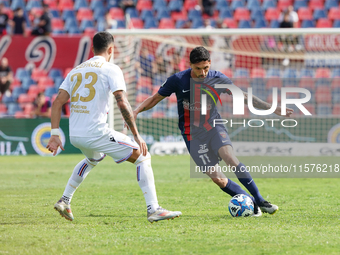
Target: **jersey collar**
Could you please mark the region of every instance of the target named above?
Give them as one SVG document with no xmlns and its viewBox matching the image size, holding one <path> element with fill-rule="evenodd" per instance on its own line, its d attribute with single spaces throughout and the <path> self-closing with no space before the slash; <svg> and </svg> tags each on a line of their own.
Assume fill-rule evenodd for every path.
<svg viewBox="0 0 340 255">
<path fill-rule="evenodd" d="M 102 56 L 97 56 L 99 55 L 92 57 L 92 59 L 96 59 L 100 60 L 104 62 L 106 62 L 106 59 Z"/>
</svg>

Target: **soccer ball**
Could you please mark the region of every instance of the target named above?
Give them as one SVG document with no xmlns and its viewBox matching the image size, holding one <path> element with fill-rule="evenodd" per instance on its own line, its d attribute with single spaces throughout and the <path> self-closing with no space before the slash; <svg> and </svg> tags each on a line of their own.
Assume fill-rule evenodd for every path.
<svg viewBox="0 0 340 255">
<path fill-rule="evenodd" d="M 250 197 L 243 194 L 237 194 L 231 199 L 228 206 L 230 214 L 234 217 L 247 217 L 253 214 L 254 210 L 254 206 L 253 202 Z"/>
</svg>

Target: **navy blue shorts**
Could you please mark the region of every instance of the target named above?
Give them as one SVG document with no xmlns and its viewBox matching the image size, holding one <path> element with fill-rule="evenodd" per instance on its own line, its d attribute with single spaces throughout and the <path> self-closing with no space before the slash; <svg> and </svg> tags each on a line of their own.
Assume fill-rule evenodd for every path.
<svg viewBox="0 0 340 255">
<path fill-rule="evenodd" d="M 183 136 L 186 143 L 186 145 L 191 156 L 195 162 L 197 166 L 215 166 L 221 159 L 218 154 L 218 150 L 223 146 L 228 145 L 232 145 L 230 138 L 225 127 L 218 124 L 216 127 L 208 131 L 203 133 L 197 137 L 192 139 L 191 141 L 188 141 L 185 136 Z"/>
</svg>

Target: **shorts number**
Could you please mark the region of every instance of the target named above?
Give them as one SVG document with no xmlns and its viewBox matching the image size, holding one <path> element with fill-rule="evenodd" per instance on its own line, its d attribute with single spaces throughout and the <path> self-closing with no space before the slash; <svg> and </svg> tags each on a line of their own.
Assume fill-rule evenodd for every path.
<svg viewBox="0 0 340 255">
<path fill-rule="evenodd" d="M 88 96 L 86 97 L 80 97 L 80 101 L 84 102 L 88 102 L 92 100 L 94 97 L 96 92 L 94 87 L 93 87 L 96 82 L 97 82 L 98 78 L 97 74 L 93 72 L 89 72 L 85 74 L 85 79 L 88 79 L 91 75 L 92 80 L 90 83 L 86 84 L 85 83 L 85 88 L 88 88 L 89 90 L 90 91 Z M 76 93 L 76 92 L 81 84 L 82 82 L 82 74 L 80 73 L 76 73 L 71 76 L 71 82 L 73 82 L 75 77 L 76 77 L 77 81 L 72 91 L 71 100 L 71 102 L 77 102 L 79 99 L 79 93 Z"/>
<path fill-rule="evenodd" d="M 207 154 L 202 154 L 204 155 L 200 155 L 199 158 L 201 158 L 203 162 L 203 163 L 205 166 L 207 162 L 210 162 L 210 160 Z"/>
</svg>

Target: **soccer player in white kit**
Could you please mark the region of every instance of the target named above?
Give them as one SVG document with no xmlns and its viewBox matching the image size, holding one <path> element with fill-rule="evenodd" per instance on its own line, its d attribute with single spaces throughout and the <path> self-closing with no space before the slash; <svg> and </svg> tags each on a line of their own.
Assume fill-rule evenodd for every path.
<svg viewBox="0 0 340 255">
<path fill-rule="evenodd" d="M 135 164 L 137 169 L 137 180 L 144 195 L 147 207 L 147 220 L 152 222 L 177 217 L 182 213 L 178 211 L 169 211 L 159 206 L 156 193 L 150 155 L 145 142 L 139 135 L 131 107 L 126 97 L 126 87 L 122 71 L 118 66 L 109 62 L 114 50 L 112 34 L 105 32 L 99 32 L 93 38 L 93 47 L 94 57 L 76 67 L 69 73 L 59 89 L 59 93 L 52 105 L 51 124 L 51 136 L 47 147 L 55 156 L 59 147 L 64 150 L 59 135 L 59 124 L 61 116 L 62 106 L 71 98 L 69 125 L 70 143 L 81 150 L 86 157 L 76 165 L 61 198 L 54 206 L 60 215 L 71 221 L 74 219 L 70 205 L 74 193 L 91 170 L 108 154 L 117 163 L 128 161 Z M 109 93 L 113 93 L 124 120 L 133 134 L 134 140 L 121 133 L 109 128 L 107 122 L 107 113 L 109 109 Z"/>
</svg>

